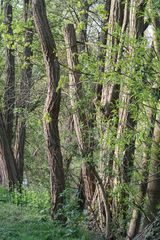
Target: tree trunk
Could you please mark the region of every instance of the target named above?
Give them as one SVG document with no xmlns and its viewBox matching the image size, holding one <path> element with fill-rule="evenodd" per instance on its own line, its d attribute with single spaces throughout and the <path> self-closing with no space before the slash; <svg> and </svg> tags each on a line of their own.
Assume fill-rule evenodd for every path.
<svg viewBox="0 0 160 240">
<path fill-rule="evenodd" d="M 156 120 L 155 122 L 153 135 L 151 151 L 151 155 L 150 160 L 151 160 L 150 167 L 150 171 L 148 179 L 147 194 L 148 201 L 147 204 L 146 216 L 144 222 L 144 227 L 149 223 L 153 221 L 159 211 L 160 195 L 160 187 L 159 189 L 160 183 L 160 176 L 159 167 L 160 161 L 159 157 L 160 151 L 159 152 L 160 134 L 160 112 L 159 114 L 160 108 L 160 101 L 158 104 Z"/>
<path fill-rule="evenodd" d="M 119 45 L 119 40 L 120 40 L 119 36 L 115 37 L 114 34 L 116 30 L 117 26 L 122 26 L 123 22 L 124 10 L 124 6 L 123 1 L 114 0 L 112 1 L 111 1 L 109 17 L 109 21 L 108 24 L 110 27 L 107 32 L 107 45 L 109 46 L 109 50 L 107 50 L 106 56 L 107 62 L 105 66 L 105 72 L 106 72 L 111 69 L 115 69 L 113 68 L 115 67 L 111 66 L 110 62 L 116 63 L 118 59 L 118 51 L 115 51 L 113 55 L 112 50 Z M 105 118 L 111 117 L 110 116 L 111 112 L 115 106 L 116 101 L 119 97 L 119 84 L 115 84 L 114 82 L 110 81 L 106 83 L 104 82 L 102 90 L 101 104 L 102 108 L 102 112 Z"/>
<path fill-rule="evenodd" d="M 80 22 L 83 23 L 84 26 L 83 27 L 79 34 L 80 45 L 79 48 L 79 52 L 85 51 L 85 46 L 86 46 L 85 44 L 87 40 L 87 34 L 88 18 L 88 11 L 90 6 L 89 5 L 87 0 L 83 0 L 81 1 L 82 7 L 80 13 Z"/>
<path fill-rule="evenodd" d="M 140 197 L 138 202 L 142 207 L 143 205 L 144 198 L 146 195 L 146 191 L 147 193 L 148 202 L 146 208 L 147 210 L 144 217 L 142 228 L 144 228 L 149 222 L 153 220 L 157 212 L 157 205 L 159 204 L 160 200 L 160 194 L 158 186 L 159 184 L 159 176 L 156 165 L 160 164 L 159 163 L 159 153 L 157 144 L 159 144 L 160 140 L 159 135 L 160 133 L 159 124 L 157 121 L 159 118 L 158 108 L 157 113 L 156 120 L 155 120 L 153 133 L 152 144 L 150 152 L 150 162 L 148 156 L 147 159 L 143 158 L 143 162 L 145 159 L 145 165 L 148 165 L 150 173 L 148 178 L 148 171 L 147 174 L 148 186 L 147 183 L 143 182 L 143 188 L 140 189 L 139 193 Z M 135 235 L 138 231 L 141 223 L 141 219 L 142 213 L 139 209 L 134 209 L 133 211 L 133 215 L 129 226 L 128 235 L 132 237 L 131 238 L 135 236 Z M 156 15 L 152 20 L 155 24 L 154 41 L 153 39 L 155 51 L 157 55 L 158 56 L 160 52 L 159 49 L 159 42 L 157 37 L 158 35 L 156 32 L 160 27 L 159 21 L 155 20 L 157 19 Z M 143 167 L 142 175 L 144 175 L 147 169 Z M 146 146 L 144 149 L 144 158 L 145 156 L 145 152 Z M 144 25 L 140 28 L 144 30 Z M 152 5 L 151 8 L 152 10 Z M 142 23 L 142 18 L 141 21 Z M 159 102 L 158 105 L 159 107 Z"/>
<path fill-rule="evenodd" d="M 159 210 L 160 198 L 160 190 L 159 186 L 160 182 L 160 170 L 159 172 L 160 158 L 159 146 L 160 140 L 160 100 L 159 98 L 157 105 L 157 111 L 155 123 L 154 127 L 152 143 L 151 152 L 150 172 L 149 174 L 147 192 L 147 200 L 148 200 L 146 208 L 147 210 L 146 216 L 144 220 L 143 227 L 145 227 L 149 222 L 153 221 Z M 159 33 L 160 27 L 160 15 L 157 11 L 156 15 L 152 15 L 152 20 L 154 27 L 154 38 L 153 40 L 155 52 L 156 53 L 157 59 L 159 59 L 160 53 L 160 43 L 159 45 L 160 39 Z M 151 0 L 151 10 L 154 6 Z M 157 81 L 159 80 L 159 76 L 157 76 Z M 159 89 L 156 90 L 159 92 Z"/>
<path fill-rule="evenodd" d="M 121 138 L 126 127 L 128 125 L 132 127 L 134 127 L 135 123 L 131 123 L 131 119 L 129 115 L 129 108 L 128 110 L 129 105 L 131 102 L 132 101 L 130 95 L 130 88 L 129 90 L 125 81 L 121 86 L 120 102 L 122 103 L 122 107 L 120 107 L 119 112 L 119 122 L 117 132 L 117 140 Z M 129 19 L 129 36 L 132 38 L 137 38 L 143 36 L 144 24 L 144 17 L 139 17 L 138 13 L 139 14 L 144 12 L 146 4 L 144 4 L 144 0 L 143 2 L 142 0 L 140 5 L 137 4 L 137 1 L 133 0 L 131 0 L 130 6 Z M 120 146 L 116 145 L 115 150 L 115 158 L 117 159 L 121 159 L 124 157 L 120 154 L 122 153 L 124 149 L 119 149 L 119 147 Z M 134 54 L 133 51 L 131 48 L 130 52 L 131 58 Z M 129 153 L 129 158 L 131 158 L 131 154 L 133 153 Z M 142 9 L 141 5 L 142 3 L 143 7 Z M 127 120 L 128 117 L 128 122 Z M 137 17 L 138 15 L 138 19 Z"/>
<path fill-rule="evenodd" d="M 107 45 L 110 46 L 110 50 L 107 51 L 106 57 L 108 58 L 112 58 L 113 62 L 115 63 L 117 60 L 118 53 L 116 50 L 116 53 L 111 56 L 112 48 L 118 46 L 119 42 L 119 41 L 118 37 L 114 37 L 114 32 L 116 31 L 116 27 L 119 25 L 121 26 L 123 22 L 123 18 L 124 10 L 123 11 L 124 6 L 123 1 L 116 0 L 112 0 L 114 1 L 111 1 L 109 18 L 109 22 L 108 23 L 110 27 L 108 30 L 107 41 Z M 119 93 L 119 87 L 117 84 L 110 82 L 108 84 L 104 83 L 103 87 L 102 92 L 101 104 L 103 109 L 103 113 L 104 113 L 107 118 L 111 112 L 112 106 L 114 106 L 114 99 L 115 101 L 118 99 Z M 108 66 L 109 64 L 107 63 L 105 67 L 105 69 L 106 73 L 108 69 L 113 66 Z"/>
<path fill-rule="evenodd" d="M 32 72 L 32 64 L 31 59 L 32 53 L 31 46 L 33 38 L 33 32 L 32 27 L 30 28 L 26 28 L 25 33 L 25 42 L 24 55 L 24 59 L 25 69 L 24 67 L 21 74 L 21 78 L 20 89 L 19 98 L 17 104 L 17 108 L 21 111 L 17 114 L 16 125 L 16 132 L 14 150 L 14 154 L 16 161 L 17 169 L 20 182 L 20 186 L 22 183 L 23 179 L 24 159 L 25 137 L 26 139 L 26 113 L 28 109 L 30 97 L 31 82 Z M 24 0 L 24 20 L 26 24 L 29 21 L 32 16 L 31 7 L 31 1 L 29 0 Z"/>
<path fill-rule="evenodd" d="M 109 16 L 110 10 L 111 0 L 106 0 L 105 2 L 105 6 L 106 16 L 102 24 L 101 29 L 100 35 L 99 38 L 99 46 L 100 44 L 98 51 L 98 60 L 100 65 L 99 70 L 100 74 L 103 74 L 105 70 L 105 63 L 106 51 L 105 47 L 107 43 L 107 38 L 108 30 L 105 29 L 109 20 Z M 97 96 L 97 100 L 99 101 L 101 100 L 102 92 L 102 84 L 100 84 L 98 83 L 96 87 Z"/>
<path fill-rule="evenodd" d="M 147 124 L 143 125 L 145 124 L 142 122 L 138 122 L 137 125 L 137 130 L 144 131 L 146 134 L 146 136 L 143 143 L 139 146 L 136 146 L 140 144 L 138 142 L 136 145 L 135 157 L 135 161 L 134 165 L 136 169 L 140 169 L 139 172 L 141 175 L 142 180 L 141 180 L 139 185 L 137 189 L 137 195 L 135 199 L 135 205 L 136 205 L 132 212 L 132 216 L 129 225 L 127 234 L 128 238 L 126 239 L 133 239 L 134 236 L 139 232 L 142 218 L 142 209 L 144 205 L 144 202 L 146 194 L 147 188 L 148 174 L 149 170 L 148 168 L 149 164 L 150 152 L 150 140 L 152 136 L 152 123 L 154 115 L 152 109 L 150 106 L 145 108 L 145 112 L 147 119 Z M 141 107 L 140 110 L 141 112 Z M 148 141 L 149 138 L 149 143 Z"/>
<path fill-rule="evenodd" d="M 63 203 L 63 198 L 61 194 L 63 193 L 65 186 L 64 174 L 62 158 L 60 143 L 59 131 L 58 126 L 58 119 L 60 107 L 60 90 L 57 90 L 58 85 L 60 76 L 60 71 L 58 59 L 56 55 L 56 45 L 52 35 L 46 13 L 46 8 L 44 0 L 32 0 L 33 16 L 36 27 L 39 37 L 43 53 L 46 70 L 48 77 L 48 91 L 45 105 L 44 110 L 44 131 L 47 148 L 47 154 L 49 163 L 51 179 L 51 184 L 52 206 L 52 217 L 55 218 L 57 212 L 61 207 Z"/>
<path fill-rule="evenodd" d="M 77 71 L 76 67 L 77 67 L 79 62 L 78 59 L 78 52 L 76 36 L 75 30 L 73 24 L 68 24 L 65 29 L 64 36 L 67 49 L 67 58 L 69 70 L 69 85 L 71 104 L 73 112 L 73 118 L 75 131 L 76 133 L 77 141 L 80 152 L 84 158 L 88 156 L 88 154 L 92 151 L 89 142 L 87 134 L 88 127 L 86 123 L 86 115 L 81 113 L 81 108 L 77 107 L 80 100 L 82 96 L 82 84 L 80 80 L 80 78 L 81 74 Z M 81 177 L 80 184 L 80 188 L 83 193 L 81 193 L 83 196 L 84 204 L 81 204 L 81 206 L 87 205 L 86 206 L 90 205 L 93 197 L 95 186 L 94 179 L 93 175 L 90 170 L 90 165 L 85 161 L 82 165 L 80 179 Z"/>
<path fill-rule="evenodd" d="M 132 119 L 131 115 L 129 112 L 129 105 L 133 103 L 131 102 L 135 100 L 131 98 L 131 89 L 128 88 L 127 83 L 124 79 L 124 83 L 121 84 L 120 96 L 120 100 L 122 107 L 119 108 L 119 120 L 117 132 L 117 143 L 115 147 L 115 151 L 114 154 L 115 160 L 113 166 L 113 170 L 115 177 L 113 183 L 115 191 L 119 183 L 120 184 L 122 178 L 126 179 L 125 175 L 127 175 L 126 169 L 127 169 L 130 170 L 124 164 L 131 165 L 129 164 L 133 165 L 133 157 L 135 146 L 135 140 L 132 139 L 132 141 L 126 145 L 127 149 L 124 148 L 119 145 L 121 145 L 120 140 L 123 139 L 123 135 L 127 127 L 128 126 L 129 126 L 134 129 L 134 128 L 136 124 Z M 129 21 L 129 35 L 131 39 L 133 38 L 137 38 L 143 36 L 144 30 L 144 16 L 139 17 L 138 13 L 139 14 L 144 12 L 146 4 L 142 0 L 140 4 L 136 1 L 135 0 L 131 0 L 130 4 Z M 131 59 L 134 55 L 134 48 L 133 50 L 131 46 L 130 49 L 130 53 Z M 135 68 L 132 73 L 134 77 L 134 74 Z M 123 165 L 123 170 L 125 169 L 125 171 L 123 171 L 122 170 L 122 163 Z M 129 182 L 129 177 L 127 180 L 128 184 Z M 125 174 L 123 177 L 121 173 Z M 123 159 L 123 163 L 122 162 L 122 158 Z"/>
<path fill-rule="evenodd" d="M 10 1 L 9 1 L 5 3 L 4 8 L 5 23 L 7 27 L 7 33 L 10 37 L 11 40 L 8 40 L 8 45 L 6 48 L 6 81 L 5 85 L 4 102 L 4 110 L 5 124 L 8 137 L 9 144 L 11 145 L 13 136 L 13 124 L 14 116 L 13 109 L 14 111 L 15 93 L 15 62 L 14 51 L 12 48 L 13 44 L 13 40 L 12 21 L 12 6 L 10 3 Z"/>
<path fill-rule="evenodd" d="M 2 114 L 0 111 L 0 163 L 1 181 L 2 185 L 6 186 L 11 188 L 18 184 L 18 178 L 17 171 L 14 158 L 10 145 L 8 141 L 8 137 L 4 123 Z"/>
<path fill-rule="evenodd" d="M 4 5 L 4 18 L 5 16 L 4 22 L 7 26 L 7 30 L 6 34 L 8 34 L 9 38 L 6 49 L 6 80 L 5 84 L 4 101 L 4 121 L 3 118 L 2 113 L 0 113 L 1 137 L 0 147 L 1 175 L 1 184 L 9 187 L 12 187 L 18 184 L 18 178 L 17 171 L 14 158 L 11 147 L 12 143 L 13 135 L 13 127 L 14 115 L 13 110 L 14 112 L 15 92 L 15 63 L 14 50 L 12 49 L 13 45 L 13 41 L 12 20 L 12 6 L 10 3 L 10 1 L 6 1 Z"/>
</svg>

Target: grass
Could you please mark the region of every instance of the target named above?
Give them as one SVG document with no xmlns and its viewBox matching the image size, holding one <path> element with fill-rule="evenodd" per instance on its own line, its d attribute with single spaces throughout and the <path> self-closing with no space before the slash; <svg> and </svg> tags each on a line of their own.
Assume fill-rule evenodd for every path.
<svg viewBox="0 0 160 240">
<path fill-rule="evenodd" d="M 74 222 L 72 228 L 72 222 L 69 226 L 63 227 L 59 224 L 50 220 L 49 214 L 46 214 L 46 211 L 39 206 L 37 208 L 35 203 L 27 202 L 27 204 L 22 204 L 18 205 L 13 202 L 13 196 L 11 197 L 7 192 L 0 190 L 0 239 L 3 240 L 65 240 L 93 240 L 97 238 L 83 227 L 83 229 L 77 226 L 75 227 Z"/>
</svg>

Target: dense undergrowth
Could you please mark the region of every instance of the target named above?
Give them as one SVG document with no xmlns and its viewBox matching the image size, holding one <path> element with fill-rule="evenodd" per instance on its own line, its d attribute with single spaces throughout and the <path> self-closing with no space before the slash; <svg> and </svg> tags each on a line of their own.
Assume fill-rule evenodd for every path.
<svg viewBox="0 0 160 240">
<path fill-rule="evenodd" d="M 77 210 L 73 208 L 74 202 L 71 202 L 65 205 L 64 210 L 63 208 L 61 214 L 64 214 L 67 219 L 65 226 L 56 221 L 55 222 L 51 221 L 49 212 L 49 195 L 47 191 L 43 190 L 23 190 L 22 193 L 16 192 L 17 191 L 10 193 L 2 188 L 0 188 L 0 239 L 3 240 L 63 240 L 61 239 L 74 240 L 78 239 L 81 240 L 89 240 L 98 239 L 94 234 L 89 232 L 85 227 L 85 219 Z"/>
</svg>

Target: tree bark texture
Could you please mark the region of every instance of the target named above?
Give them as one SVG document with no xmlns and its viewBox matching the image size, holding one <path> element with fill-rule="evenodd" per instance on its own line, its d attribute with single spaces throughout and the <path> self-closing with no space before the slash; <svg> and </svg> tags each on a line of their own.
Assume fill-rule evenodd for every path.
<svg viewBox="0 0 160 240">
<path fill-rule="evenodd" d="M 6 186 L 7 187 L 14 187 L 15 184 L 16 186 L 18 182 L 18 178 L 17 171 L 15 161 L 11 148 L 11 147 L 8 141 L 8 137 L 5 126 L 2 114 L 0 111 L 0 163 L 1 181 L 2 185 Z"/>
<path fill-rule="evenodd" d="M 77 140 L 80 151 L 83 154 L 85 154 L 86 150 L 85 148 L 87 147 L 85 144 L 84 135 L 83 131 L 81 128 L 82 123 L 84 123 L 85 125 L 84 118 L 81 113 L 79 107 L 77 107 L 80 100 L 82 96 L 82 84 L 80 80 L 80 78 L 81 74 L 79 73 L 77 69 L 76 69 L 79 63 L 78 58 L 78 53 L 76 35 L 75 31 L 74 26 L 73 24 L 68 24 L 65 29 L 64 36 L 67 49 L 67 59 L 69 70 L 69 83 L 70 99 L 73 112 L 73 116 L 75 132 L 76 132 Z"/>
<path fill-rule="evenodd" d="M 148 179 L 147 194 L 148 201 L 147 204 L 146 214 L 147 218 L 145 218 L 144 223 L 144 227 L 148 224 L 152 222 L 155 218 L 159 211 L 159 208 L 158 208 L 160 201 L 160 187 L 159 189 L 160 183 L 160 173 L 159 168 L 160 162 L 159 158 L 160 150 L 159 152 L 160 134 L 160 111 L 159 109 L 160 103 L 158 103 L 158 106 L 156 119 L 154 127 L 152 143 L 151 151 L 151 155 L 150 160 L 151 160 L 150 165 L 150 171 Z"/>
<path fill-rule="evenodd" d="M 44 132 L 46 141 L 47 149 L 47 153 L 49 164 L 51 180 L 52 209 L 52 217 L 55 218 L 57 211 L 63 203 L 63 198 L 61 194 L 63 193 L 65 186 L 64 174 L 60 142 L 58 124 L 58 119 L 60 107 L 60 97 L 61 95 L 60 90 L 57 90 L 58 85 L 60 76 L 60 69 L 58 59 L 56 53 L 56 45 L 53 37 L 51 31 L 47 17 L 46 12 L 45 0 L 32 0 L 32 7 L 34 20 L 40 41 L 43 53 L 46 70 L 48 77 L 48 89 L 46 101 L 44 109 Z"/>
<path fill-rule="evenodd" d="M 119 41 L 118 37 L 115 37 L 114 34 L 115 31 L 117 26 L 122 26 L 123 22 L 124 10 L 124 5 L 123 1 L 119 0 L 115 0 L 111 1 L 109 18 L 109 22 L 108 23 L 110 27 L 109 27 L 107 35 L 107 45 L 109 46 L 109 50 L 107 51 L 106 58 L 111 58 L 113 62 L 116 62 L 117 60 L 118 53 L 117 51 L 114 55 L 112 52 L 112 48 L 118 46 L 119 42 Z M 119 94 L 119 86 L 111 82 L 109 83 L 104 83 L 103 87 L 102 92 L 101 104 L 103 109 L 103 113 L 108 117 L 111 111 L 113 104 L 114 106 L 114 100 L 115 102 L 118 98 Z M 109 66 L 108 59 L 105 68 L 105 72 L 107 72 L 111 66 Z"/>
<path fill-rule="evenodd" d="M 130 5 L 130 10 L 128 16 L 129 14 L 129 25 L 128 30 L 129 28 L 129 34 L 130 38 L 135 38 L 142 37 L 144 32 L 144 17 L 142 14 L 144 12 L 146 4 L 145 1 L 141 1 L 141 2 L 139 5 L 137 1 L 133 0 L 131 0 Z M 117 132 L 117 140 L 120 139 L 123 133 L 123 132 L 127 125 L 133 127 L 134 123 L 131 123 L 131 119 L 127 116 L 129 116 L 129 112 L 128 107 L 131 102 L 130 91 L 127 86 L 125 82 L 121 85 L 120 101 L 122 105 L 119 110 L 119 122 Z M 117 146 L 116 144 L 115 151 L 115 158 L 118 159 L 122 159 L 123 157 L 124 156 L 120 156 L 120 152 L 123 152 L 123 150 L 119 150 L 118 144 Z M 131 49 L 130 52 L 131 58 L 134 53 L 133 53 Z M 129 158 L 131 158 L 132 152 L 130 155 L 129 153 Z M 139 17 L 140 13 L 141 13 L 142 16 Z M 128 123 L 127 121 L 128 118 Z"/>
<path fill-rule="evenodd" d="M 150 108 L 150 106 L 145 108 L 145 113 L 147 118 L 147 122 L 144 126 L 144 123 L 138 122 L 137 125 L 137 131 L 139 128 L 142 132 L 142 128 L 146 133 L 146 136 L 143 143 L 139 146 L 136 146 L 140 143 L 136 143 L 134 166 L 138 169 L 142 179 L 139 184 L 137 190 L 137 195 L 135 199 L 135 205 L 136 205 L 132 212 L 132 216 L 129 225 L 127 234 L 128 238 L 128 240 L 131 239 L 139 232 L 142 221 L 142 208 L 144 207 L 144 203 L 147 190 L 148 175 L 149 171 L 150 150 L 151 144 L 147 140 L 152 138 L 153 130 L 151 126 L 152 126 L 153 118 L 154 116 L 152 108 Z M 141 112 L 141 107 L 140 110 Z"/>
<path fill-rule="evenodd" d="M 122 141 L 124 141 L 124 134 L 127 129 L 131 128 L 131 130 L 135 129 L 136 123 L 132 118 L 129 107 L 134 100 L 131 96 L 131 90 L 127 84 L 127 79 L 124 78 L 124 81 L 121 83 L 119 100 L 121 104 L 118 117 L 119 118 L 117 132 L 117 142 L 115 146 L 114 156 L 113 169 L 113 173 L 114 177 L 113 182 L 113 188 L 116 194 L 117 188 L 120 184 L 129 184 L 131 179 L 131 173 L 130 172 L 133 165 L 134 158 L 135 144 L 135 137 L 133 136 L 131 140 L 127 144 L 123 146 Z M 136 39 L 143 36 L 144 24 L 144 18 L 143 14 L 146 6 L 145 2 L 141 1 L 140 5 L 136 0 L 132 0 L 128 3 L 129 7 L 129 14 L 127 14 L 129 17 L 128 34 L 131 39 L 135 38 Z M 127 205 L 121 203 L 121 199 L 128 199 L 128 194 L 126 190 L 122 190 L 122 192 L 118 191 L 114 198 L 113 203 L 114 215 L 117 216 L 122 209 L 124 213 L 124 220 L 126 217 Z M 130 58 L 134 57 L 134 50 L 129 45 L 130 53 Z M 135 69 L 131 70 L 133 77 Z M 140 13 L 143 16 L 139 17 Z"/>
<path fill-rule="evenodd" d="M 85 114 L 81 114 L 81 108 L 77 107 L 80 100 L 82 96 L 82 84 L 80 78 L 81 74 L 79 73 L 77 69 L 76 69 L 79 63 L 78 58 L 78 52 L 76 36 L 75 30 L 73 24 L 69 24 L 65 27 L 64 36 L 67 49 L 67 58 L 69 70 L 69 82 L 70 98 L 73 115 L 74 126 L 76 134 L 78 146 L 81 153 L 84 158 L 88 156 L 89 152 L 91 151 L 91 147 L 89 144 L 87 133 L 88 126 L 87 126 Z M 80 179 L 81 177 L 80 183 L 80 187 L 83 192 L 84 197 L 83 198 L 85 202 L 86 206 L 87 206 L 92 203 L 91 202 L 93 197 L 95 187 L 94 178 L 93 174 L 91 173 L 90 166 L 86 161 L 82 165 Z"/>
<path fill-rule="evenodd" d="M 29 104 L 30 98 L 31 83 L 32 73 L 32 61 L 31 63 L 32 51 L 31 46 L 33 38 L 33 31 L 32 27 L 27 27 L 25 30 L 25 46 L 23 56 L 24 54 L 24 63 L 25 67 L 22 70 L 21 75 L 20 90 L 18 99 L 17 104 L 17 108 L 19 109 L 19 113 L 17 114 L 16 125 L 15 141 L 14 146 L 14 154 L 16 161 L 17 169 L 20 182 L 20 186 L 21 185 L 23 180 L 24 160 L 25 138 L 26 140 L 26 116 Z M 31 1 L 29 0 L 24 0 L 24 20 L 26 25 L 29 20 L 31 20 L 32 15 L 31 6 Z"/>
<path fill-rule="evenodd" d="M 80 43 L 79 48 L 79 52 L 85 51 L 85 48 L 87 39 L 87 35 L 88 19 L 88 13 L 90 5 L 89 5 L 87 0 L 82 0 L 81 3 L 82 4 L 82 8 L 81 8 L 82 10 L 80 14 L 80 19 L 79 19 L 82 24 L 83 22 L 83 26 L 84 25 L 82 30 L 80 31 L 79 36 Z"/>
<path fill-rule="evenodd" d="M 109 20 L 109 16 L 110 10 L 111 0 L 106 0 L 105 2 L 105 6 L 106 16 L 103 22 L 102 23 L 101 30 L 99 38 L 99 43 L 100 45 L 98 51 L 99 51 L 98 56 L 99 63 L 100 65 L 99 70 L 100 74 L 104 73 L 105 69 L 105 65 L 106 49 L 105 49 L 107 42 L 107 36 L 108 30 L 106 28 L 107 24 Z M 102 96 L 102 84 L 100 84 L 98 83 L 96 87 L 97 96 L 97 100 L 100 101 Z"/>
<path fill-rule="evenodd" d="M 108 119 L 112 119 L 113 113 L 112 115 L 112 111 L 114 108 L 118 112 L 116 105 L 119 98 L 120 86 L 120 84 L 116 83 L 115 83 L 109 76 L 103 84 L 101 99 L 101 103 L 102 117 L 100 118 L 104 119 L 104 123 L 102 123 L 102 139 L 100 155 L 101 160 L 100 165 L 100 167 L 101 175 L 105 175 L 103 176 L 104 180 L 106 178 L 104 170 L 107 169 L 111 169 L 112 167 L 113 161 L 107 159 L 113 159 L 113 150 L 109 148 L 106 144 L 106 139 L 108 135 L 109 128 L 106 123 L 106 120 L 108 123 Z M 108 23 L 109 27 L 107 31 L 107 45 L 105 61 L 106 61 L 105 68 L 105 73 L 109 73 L 111 71 L 117 70 L 114 65 L 118 62 L 119 58 L 119 54 L 118 48 L 120 47 L 121 49 L 120 42 L 120 36 L 115 36 L 115 32 L 117 28 L 118 27 L 122 27 L 126 21 L 125 8 L 124 9 L 125 6 L 124 1 L 118 0 L 114 0 L 110 2 L 110 9 Z M 116 47 L 117 51 L 113 51 Z"/>
<path fill-rule="evenodd" d="M 8 137 L 9 144 L 11 145 L 13 136 L 13 126 L 14 112 L 13 114 L 15 99 L 15 60 L 13 46 L 13 40 L 12 21 L 12 6 L 10 2 L 11 1 L 9 1 L 5 3 L 4 8 L 5 23 L 7 27 L 7 33 L 10 37 L 10 39 L 8 41 L 6 49 L 6 81 L 5 85 L 4 102 L 4 113 L 6 129 Z"/>
<path fill-rule="evenodd" d="M 147 217 L 144 218 L 143 228 L 144 227 L 148 224 L 148 223 L 153 221 L 157 214 L 159 210 L 160 198 L 160 191 L 159 187 L 160 181 L 160 170 L 159 172 L 160 159 L 159 154 L 160 154 L 159 150 L 160 136 L 160 99 L 158 99 L 157 106 L 157 110 L 155 123 L 153 132 L 153 136 L 151 150 L 150 172 L 149 174 L 147 190 L 147 200 L 148 200 L 146 208 L 147 212 Z M 160 24 L 160 15 L 158 11 L 156 14 L 152 16 L 152 22 L 154 26 L 154 38 L 153 40 L 154 48 L 157 58 L 159 58 L 160 54 L 160 46 L 159 42 L 160 38 L 159 36 Z M 153 2 L 151 1 L 150 0 L 151 6 L 151 10 L 153 6 Z M 157 81 L 159 81 L 159 76 L 157 76 Z M 159 93 L 159 89 L 157 89 L 158 91 Z"/>
<path fill-rule="evenodd" d="M 159 175 L 157 167 L 159 163 L 159 153 L 158 149 L 157 144 L 159 144 L 160 140 L 159 138 L 160 130 L 158 122 L 159 116 L 159 111 L 157 110 L 157 115 L 155 118 L 154 128 L 153 131 L 152 144 L 150 148 L 150 162 L 148 156 L 146 159 L 145 156 L 145 148 L 144 151 L 144 156 L 143 160 L 145 164 L 149 166 L 149 177 L 147 171 L 147 178 L 146 185 L 144 182 L 144 187 L 140 189 L 139 196 L 140 194 L 139 202 L 143 208 L 143 200 L 147 192 L 147 196 L 148 202 L 146 208 L 147 209 L 143 222 L 143 224 L 141 220 L 142 216 L 142 212 L 138 209 L 133 211 L 133 215 L 129 226 L 128 235 L 132 238 L 135 236 L 139 229 L 141 223 L 142 227 L 142 229 L 150 222 L 154 219 L 158 211 L 157 209 L 157 205 L 158 205 L 160 201 L 159 182 Z M 159 56 L 159 52 L 158 47 L 159 43 L 157 43 L 157 31 L 160 27 L 160 24 L 154 19 L 157 19 L 158 15 L 153 17 L 152 22 L 157 23 L 159 24 L 157 26 L 155 23 L 154 39 L 153 41 L 156 54 Z M 142 28 L 143 30 L 147 27 L 141 17 L 140 20 L 140 31 L 142 34 Z M 146 5 L 146 1 L 141 1 L 140 9 L 141 7 L 141 9 Z M 145 172 L 145 170 L 142 170 L 142 176 Z M 157 109 L 160 109 L 159 108 L 159 103 L 157 103 L 158 107 Z"/>
</svg>

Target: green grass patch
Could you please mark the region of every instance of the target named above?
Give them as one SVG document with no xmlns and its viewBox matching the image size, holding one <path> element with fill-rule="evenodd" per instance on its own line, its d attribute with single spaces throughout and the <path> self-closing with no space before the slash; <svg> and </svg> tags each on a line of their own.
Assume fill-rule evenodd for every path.
<svg viewBox="0 0 160 240">
<path fill-rule="evenodd" d="M 60 223 L 54 222 L 50 219 L 49 211 L 48 206 L 49 206 L 48 201 L 48 195 L 41 191 L 41 199 L 38 193 L 30 191 L 29 193 L 25 192 L 25 194 L 19 195 L 19 193 L 8 193 L 6 190 L 0 189 L 0 239 L 3 240 L 65 240 L 91 240 L 96 239 L 88 230 L 81 226 L 75 226 L 75 223 L 70 222 L 68 226 L 63 227 Z"/>
</svg>

